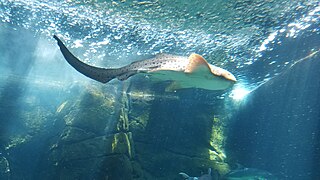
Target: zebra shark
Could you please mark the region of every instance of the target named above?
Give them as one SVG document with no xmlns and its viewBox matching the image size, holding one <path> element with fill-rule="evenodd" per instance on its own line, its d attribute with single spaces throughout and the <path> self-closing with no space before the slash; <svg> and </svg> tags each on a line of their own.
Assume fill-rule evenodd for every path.
<svg viewBox="0 0 320 180">
<path fill-rule="evenodd" d="M 121 81 L 123 81 L 134 75 L 142 73 L 147 74 L 162 81 L 173 81 L 169 88 L 170 91 L 188 88 L 196 88 L 210 90 L 224 90 L 232 86 L 237 81 L 233 74 L 226 70 L 208 63 L 202 56 L 194 53 L 188 57 L 166 54 L 158 54 L 153 58 L 145 60 L 137 61 L 123 67 L 117 68 L 104 68 L 92 66 L 81 61 L 71 53 L 59 38 L 55 34 L 53 39 L 56 39 L 62 53 L 68 63 L 79 72 L 88 77 L 102 83 L 106 83 L 116 78 Z"/>
<path fill-rule="evenodd" d="M 208 170 L 208 173 L 203 175 L 199 177 L 191 177 L 185 173 L 181 172 L 178 174 L 180 175 L 186 180 L 213 180 L 212 172 L 210 171 L 212 171 L 210 167 Z"/>
</svg>

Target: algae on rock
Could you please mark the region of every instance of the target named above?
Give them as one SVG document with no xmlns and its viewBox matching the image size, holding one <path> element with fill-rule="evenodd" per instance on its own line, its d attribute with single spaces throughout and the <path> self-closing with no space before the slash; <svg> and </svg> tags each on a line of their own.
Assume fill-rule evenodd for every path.
<svg viewBox="0 0 320 180">
<path fill-rule="evenodd" d="M 131 162 L 134 155 L 134 151 L 131 133 L 128 128 L 128 118 L 126 102 L 126 97 L 120 91 L 112 93 L 108 92 L 104 92 L 98 88 L 91 88 L 85 90 L 79 99 L 75 99 L 73 102 L 69 100 L 67 105 L 64 105 L 63 110 L 66 114 L 62 117 L 65 123 L 65 126 L 56 143 L 52 145 L 50 156 L 54 177 L 61 179 L 93 178 L 108 179 L 132 179 L 132 167 Z M 120 169 L 127 173 L 121 173 Z M 79 165 L 80 161 L 85 164 Z M 66 172 L 69 176 L 64 176 Z M 84 163 L 89 161 L 91 163 Z"/>
</svg>

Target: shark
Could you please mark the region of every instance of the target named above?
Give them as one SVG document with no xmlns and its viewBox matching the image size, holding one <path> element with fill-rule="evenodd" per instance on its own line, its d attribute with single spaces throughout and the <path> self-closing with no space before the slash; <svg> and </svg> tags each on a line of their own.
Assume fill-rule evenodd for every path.
<svg viewBox="0 0 320 180">
<path fill-rule="evenodd" d="M 180 172 L 179 175 L 180 175 L 186 180 L 213 180 L 213 177 L 211 171 L 212 171 L 210 167 L 208 170 L 208 173 L 203 175 L 199 177 L 191 177 L 185 173 L 184 172 Z"/>
<path fill-rule="evenodd" d="M 143 60 L 133 62 L 125 66 L 117 68 L 105 68 L 93 66 L 85 63 L 72 54 L 61 40 L 54 34 L 54 39 L 56 40 L 62 54 L 67 62 L 75 69 L 82 74 L 92 79 L 102 83 L 106 83 L 114 79 L 122 81 L 126 80 L 130 77 L 137 74 L 145 74 L 161 81 L 172 81 L 171 85 L 168 87 L 169 91 L 173 91 L 181 89 L 191 88 L 195 88 L 209 90 L 225 90 L 232 86 L 237 80 L 233 74 L 226 70 L 208 63 L 201 55 L 194 53 L 187 57 L 162 53 L 155 55 L 154 58 Z"/>
<path fill-rule="evenodd" d="M 239 168 L 235 170 L 233 170 L 231 171 L 222 177 L 222 180 L 277 180 L 278 178 L 272 174 L 264 170 L 252 168 Z"/>
</svg>

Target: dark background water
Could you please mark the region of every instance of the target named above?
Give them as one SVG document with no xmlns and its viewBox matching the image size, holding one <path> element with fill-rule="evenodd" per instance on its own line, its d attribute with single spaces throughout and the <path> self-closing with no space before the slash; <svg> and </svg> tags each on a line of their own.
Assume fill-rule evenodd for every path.
<svg viewBox="0 0 320 180">
<path fill-rule="evenodd" d="M 319 91 L 320 85 L 319 76 L 319 56 L 308 61 L 303 61 L 283 73 L 276 78 L 263 85 L 248 97 L 247 101 L 236 114 L 233 119 L 234 123 L 230 131 L 228 149 L 236 154 L 239 163 L 246 164 L 246 166 L 256 167 L 262 169 L 266 169 L 272 172 L 282 179 L 316 179 L 320 176 L 317 168 L 319 165 L 319 152 L 320 148 L 319 139 L 319 121 L 320 115 L 319 108 L 319 100 L 320 96 Z"/>
<path fill-rule="evenodd" d="M 285 69 L 276 77 L 261 86 L 251 94 L 232 118 L 233 123 L 231 127 L 228 145 L 239 159 L 239 162 L 251 166 L 269 170 L 277 175 L 282 179 L 316 179 L 320 176 L 316 169 L 319 165 L 319 147 L 320 93 L 319 68 L 320 66 L 319 55 L 300 61 L 293 66 Z M 265 54 L 264 57 L 273 59 L 282 56 L 284 61 L 287 59 L 298 59 L 303 58 L 302 54 L 306 48 L 319 47 L 320 37 L 318 33 L 305 33 L 304 35 L 294 40 L 289 40 L 283 37 L 281 46 L 275 46 L 273 50 Z M 250 72 L 258 74 L 265 71 L 262 61 L 251 65 Z"/>
</svg>

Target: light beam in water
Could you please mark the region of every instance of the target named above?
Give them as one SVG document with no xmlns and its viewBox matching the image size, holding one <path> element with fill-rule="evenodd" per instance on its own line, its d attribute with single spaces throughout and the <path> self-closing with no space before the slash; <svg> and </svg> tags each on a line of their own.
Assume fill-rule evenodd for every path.
<svg viewBox="0 0 320 180">
<path fill-rule="evenodd" d="M 237 87 L 233 89 L 230 95 L 231 98 L 236 101 L 240 101 L 244 99 L 251 91 L 243 87 Z"/>
</svg>

